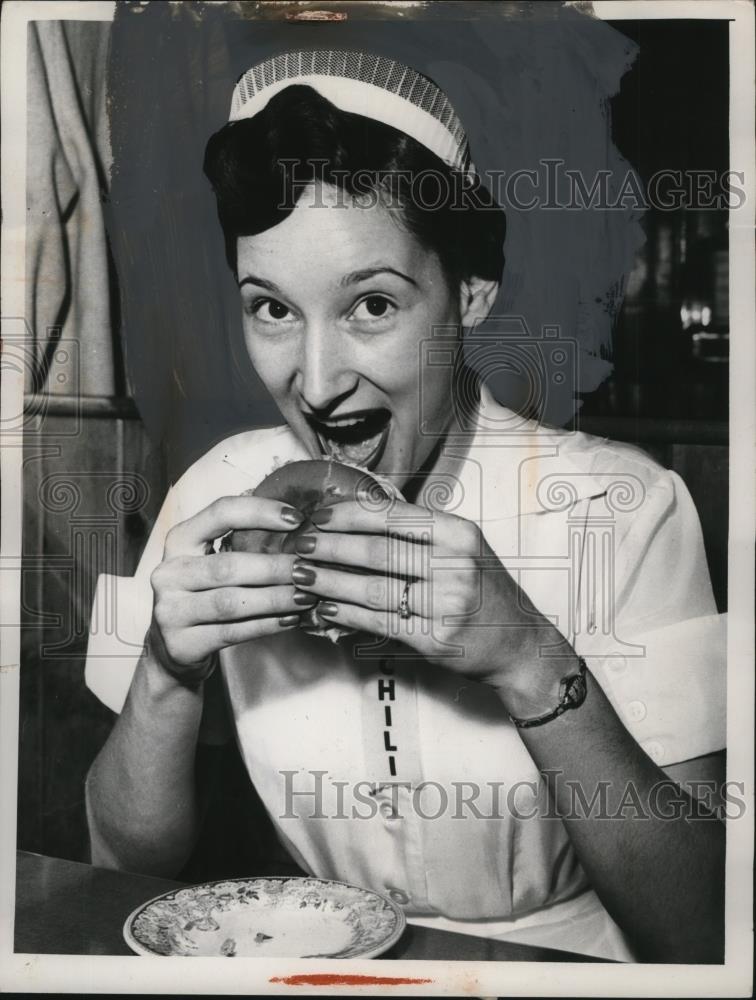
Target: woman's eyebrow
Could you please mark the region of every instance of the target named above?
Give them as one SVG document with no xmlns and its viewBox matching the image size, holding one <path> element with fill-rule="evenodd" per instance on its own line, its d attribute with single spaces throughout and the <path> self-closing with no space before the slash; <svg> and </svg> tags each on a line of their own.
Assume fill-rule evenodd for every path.
<svg viewBox="0 0 756 1000">
<path fill-rule="evenodd" d="M 251 274 L 246 276 L 239 281 L 239 288 L 243 287 L 246 284 L 253 284 L 266 289 L 276 294 L 283 294 L 280 288 L 275 283 Z"/>
<path fill-rule="evenodd" d="M 358 270 L 350 273 L 341 278 L 340 284 L 343 286 L 354 284 L 372 278 L 381 273 L 389 273 L 395 275 L 418 288 L 418 283 L 410 276 L 392 267 L 385 265 L 378 265 L 374 267 Z"/>
</svg>

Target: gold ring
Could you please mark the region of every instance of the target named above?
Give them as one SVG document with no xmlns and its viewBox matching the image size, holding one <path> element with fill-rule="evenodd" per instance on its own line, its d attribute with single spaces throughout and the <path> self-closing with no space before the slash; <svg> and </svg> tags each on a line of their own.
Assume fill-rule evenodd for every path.
<svg viewBox="0 0 756 1000">
<path fill-rule="evenodd" d="M 407 619 L 411 617 L 408 600 L 411 583 L 407 582 L 404 587 L 400 602 L 398 611 L 400 618 Z"/>
</svg>

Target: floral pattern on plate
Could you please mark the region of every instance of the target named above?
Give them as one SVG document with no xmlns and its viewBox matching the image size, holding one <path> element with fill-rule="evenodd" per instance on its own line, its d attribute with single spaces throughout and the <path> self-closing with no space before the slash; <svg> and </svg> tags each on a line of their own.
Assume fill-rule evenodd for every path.
<svg viewBox="0 0 756 1000">
<path fill-rule="evenodd" d="M 267 877 L 224 880 L 187 887 L 166 893 L 142 905 L 129 916 L 124 927 L 124 937 L 131 948 L 139 954 L 166 956 L 216 956 L 334 958 L 370 958 L 382 953 L 397 941 L 404 929 L 405 919 L 401 910 L 381 894 L 345 883 L 308 877 Z"/>
</svg>

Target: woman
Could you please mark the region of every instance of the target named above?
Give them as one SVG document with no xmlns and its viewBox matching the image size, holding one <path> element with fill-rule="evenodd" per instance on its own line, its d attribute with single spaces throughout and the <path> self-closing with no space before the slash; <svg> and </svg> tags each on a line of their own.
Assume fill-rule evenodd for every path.
<svg viewBox="0 0 756 1000">
<path fill-rule="evenodd" d="M 287 426 L 247 432 L 221 442 L 191 468 L 169 494 L 134 579 L 118 583 L 119 634 L 144 648 L 130 679 L 108 641 L 92 633 L 87 683 L 121 715 L 88 777 L 87 796 L 94 863 L 175 875 L 191 852 L 200 825 L 193 769 L 208 684 L 220 669 L 243 760 L 284 844 L 304 870 L 385 890 L 418 922 L 626 959 L 718 962 L 722 957 L 724 833 L 718 819 L 689 820 L 694 800 L 674 782 L 720 780 L 722 651 L 697 518 L 683 484 L 635 449 L 541 428 L 500 407 L 462 362 L 462 337 L 490 314 L 502 269 L 503 216 L 474 175 L 464 131 L 447 99 L 430 80 L 384 57 L 327 51 L 283 54 L 249 70 L 235 87 L 230 122 L 209 142 L 204 166 L 215 191 L 229 261 L 241 293 L 245 346 Z M 234 529 L 291 530 L 303 515 L 276 502 L 243 494 L 281 463 L 327 454 L 391 479 L 405 498 L 387 507 L 365 499 L 322 510 L 293 557 L 218 551 L 218 540 Z M 335 645 L 301 632 L 298 613 L 315 605 L 322 620 L 352 631 Z M 424 209 L 420 178 L 433 178 L 451 196 Z"/>
</svg>

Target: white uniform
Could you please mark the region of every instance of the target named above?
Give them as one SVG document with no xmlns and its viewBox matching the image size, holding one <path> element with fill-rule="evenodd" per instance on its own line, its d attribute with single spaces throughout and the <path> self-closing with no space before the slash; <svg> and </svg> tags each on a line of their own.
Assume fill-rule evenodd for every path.
<svg viewBox="0 0 756 1000">
<path fill-rule="evenodd" d="M 415 923 L 631 960 L 622 935 L 591 890 L 562 824 L 553 814 L 542 778 L 493 690 L 417 658 L 398 657 L 396 645 L 380 646 L 352 637 L 335 644 L 293 631 L 225 650 L 220 661 L 240 749 L 251 778 L 288 851 L 306 871 L 387 891 Z M 466 457 L 458 481 L 420 500 L 478 522 L 490 546 L 542 613 L 549 616 L 582 654 L 631 735 L 661 767 L 722 749 L 725 744 L 725 621 L 716 613 L 696 510 L 681 479 L 633 447 L 527 424 L 497 404 L 484 388 L 472 435 L 448 446 Z M 108 707 L 120 712 L 151 616 L 150 573 L 161 559 L 166 531 L 219 497 L 248 490 L 282 462 L 308 457 L 288 427 L 242 433 L 222 442 L 192 466 L 169 492 L 134 578 L 99 578 L 86 670 L 87 684 Z"/>
</svg>

